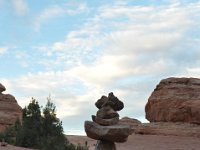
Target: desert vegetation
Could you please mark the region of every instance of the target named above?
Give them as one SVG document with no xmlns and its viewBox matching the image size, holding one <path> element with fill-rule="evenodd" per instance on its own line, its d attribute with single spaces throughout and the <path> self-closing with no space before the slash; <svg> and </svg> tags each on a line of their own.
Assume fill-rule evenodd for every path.
<svg viewBox="0 0 200 150">
<path fill-rule="evenodd" d="M 4 132 L 0 134 L 0 137 L 1 141 L 6 141 L 7 143 L 22 147 L 38 149 L 43 150 L 88 150 L 87 146 L 81 147 L 83 146 L 77 145 L 77 146 L 69 142 L 63 133 L 62 121 L 56 116 L 56 107 L 54 103 L 52 103 L 50 96 L 49 98 L 48 96 L 46 105 L 43 109 L 39 104 L 38 101 L 33 98 L 32 99 L 29 104 L 29 105 L 25 107 L 22 111 L 23 111 L 22 120 L 18 119 L 14 125 L 10 127 Z"/>
</svg>

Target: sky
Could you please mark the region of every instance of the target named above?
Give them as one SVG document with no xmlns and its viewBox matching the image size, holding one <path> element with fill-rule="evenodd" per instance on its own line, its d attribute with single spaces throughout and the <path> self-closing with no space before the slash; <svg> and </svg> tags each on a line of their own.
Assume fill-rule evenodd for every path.
<svg viewBox="0 0 200 150">
<path fill-rule="evenodd" d="M 125 106 L 123 110 L 119 112 L 120 117 L 128 116 L 146 122 L 144 109 L 149 97 L 156 86 L 161 80 L 170 77 L 195 77 L 200 78 L 200 1 L 196 0 L 108 0 L 17 0 L 0 0 L 0 82 L 8 89 L 3 93 L 9 93 L 14 95 L 21 107 L 28 105 L 33 96 L 41 105 L 45 105 L 49 95 L 56 106 L 57 116 L 62 120 L 65 134 L 84 134 L 84 120 L 91 120 L 91 115 L 96 114 L 97 109 L 94 104 L 102 95 L 108 95 L 109 92 L 113 92 L 119 99 L 123 101 Z"/>
</svg>

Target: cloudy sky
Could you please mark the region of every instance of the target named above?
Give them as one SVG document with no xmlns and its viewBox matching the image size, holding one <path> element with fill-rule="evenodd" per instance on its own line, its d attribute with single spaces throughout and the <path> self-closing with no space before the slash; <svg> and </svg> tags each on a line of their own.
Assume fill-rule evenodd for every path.
<svg viewBox="0 0 200 150">
<path fill-rule="evenodd" d="M 46 102 L 46 98 L 50 95 L 57 108 L 57 115 L 63 122 L 64 129 L 67 134 L 83 134 L 84 130 L 83 125 L 85 120 L 91 120 L 91 115 L 96 113 L 97 109 L 94 105 L 96 100 L 112 91 L 120 99 L 124 102 L 125 108 L 119 112 L 121 117 L 127 116 L 145 121 L 145 115 L 144 108 L 149 96 L 161 79 L 167 78 L 172 76 L 177 77 L 200 77 L 200 0 L 194 0 L 108 0 L 18 0 L 0 0 L 0 81 L 7 89 L 5 93 L 9 93 L 15 96 L 19 104 L 23 107 L 29 103 L 32 97 L 38 100 L 40 104 L 44 106 Z"/>
</svg>

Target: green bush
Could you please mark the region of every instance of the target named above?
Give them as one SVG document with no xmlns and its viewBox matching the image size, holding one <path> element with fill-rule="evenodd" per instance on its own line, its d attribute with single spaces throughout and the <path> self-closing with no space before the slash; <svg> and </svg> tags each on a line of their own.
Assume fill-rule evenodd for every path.
<svg viewBox="0 0 200 150">
<path fill-rule="evenodd" d="M 56 117 L 56 107 L 51 101 L 50 96 L 47 100 L 46 106 L 42 109 L 41 108 L 36 100 L 32 98 L 32 99 L 28 106 L 23 109 L 23 111 L 22 124 L 18 121 L 13 128 L 10 128 L 8 134 L 6 131 L 6 135 L 2 135 L 2 138 L 4 138 L 8 141 L 19 146 L 38 149 L 43 150 L 88 150 L 88 148 L 81 147 L 80 145 L 76 146 L 70 143 L 65 136 L 64 137 L 62 123 L 59 118 Z M 11 141 L 12 138 L 15 141 Z M 6 138 L 9 137 L 8 139 Z"/>
</svg>

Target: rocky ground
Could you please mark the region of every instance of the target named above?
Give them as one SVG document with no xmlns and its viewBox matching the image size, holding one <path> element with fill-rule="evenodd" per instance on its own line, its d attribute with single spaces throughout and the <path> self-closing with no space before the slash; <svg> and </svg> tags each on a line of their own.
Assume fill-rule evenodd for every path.
<svg viewBox="0 0 200 150">
<path fill-rule="evenodd" d="M 199 150 L 200 146 L 200 138 L 194 137 L 188 137 L 174 136 L 154 135 L 148 135 L 132 134 L 126 143 L 117 143 L 117 150 Z M 67 138 L 72 142 L 75 144 L 81 143 L 79 144 L 84 145 L 85 143 L 85 141 L 87 141 L 89 146 L 89 150 L 94 150 L 96 141 L 89 138 L 85 136 L 79 136 L 67 135 Z M 5 147 L 1 147 L 0 145 L 0 150 L 31 150 L 33 149 L 29 149 L 17 147 L 9 145 Z"/>
<path fill-rule="evenodd" d="M 131 134 L 133 135 L 129 136 L 128 141 L 125 143 L 118 143 L 117 146 L 117 150 L 199 150 L 200 146 L 200 138 L 194 137 L 187 137 L 173 136 L 153 135 L 149 135 Z M 96 141 L 88 138 L 84 136 L 67 136 L 69 140 L 75 144 L 79 144 L 77 143 L 84 144 L 86 140 L 87 141 L 89 146 L 89 150 L 94 150 Z"/>
<path fill-rule="evenodd" d="M 32 150 L 34 149 L 29 149 L 20 147 L 12 146 L 13 145 L 8 145 L 6 146 L 0 146 L 0 150 Z"/>
</svg>

